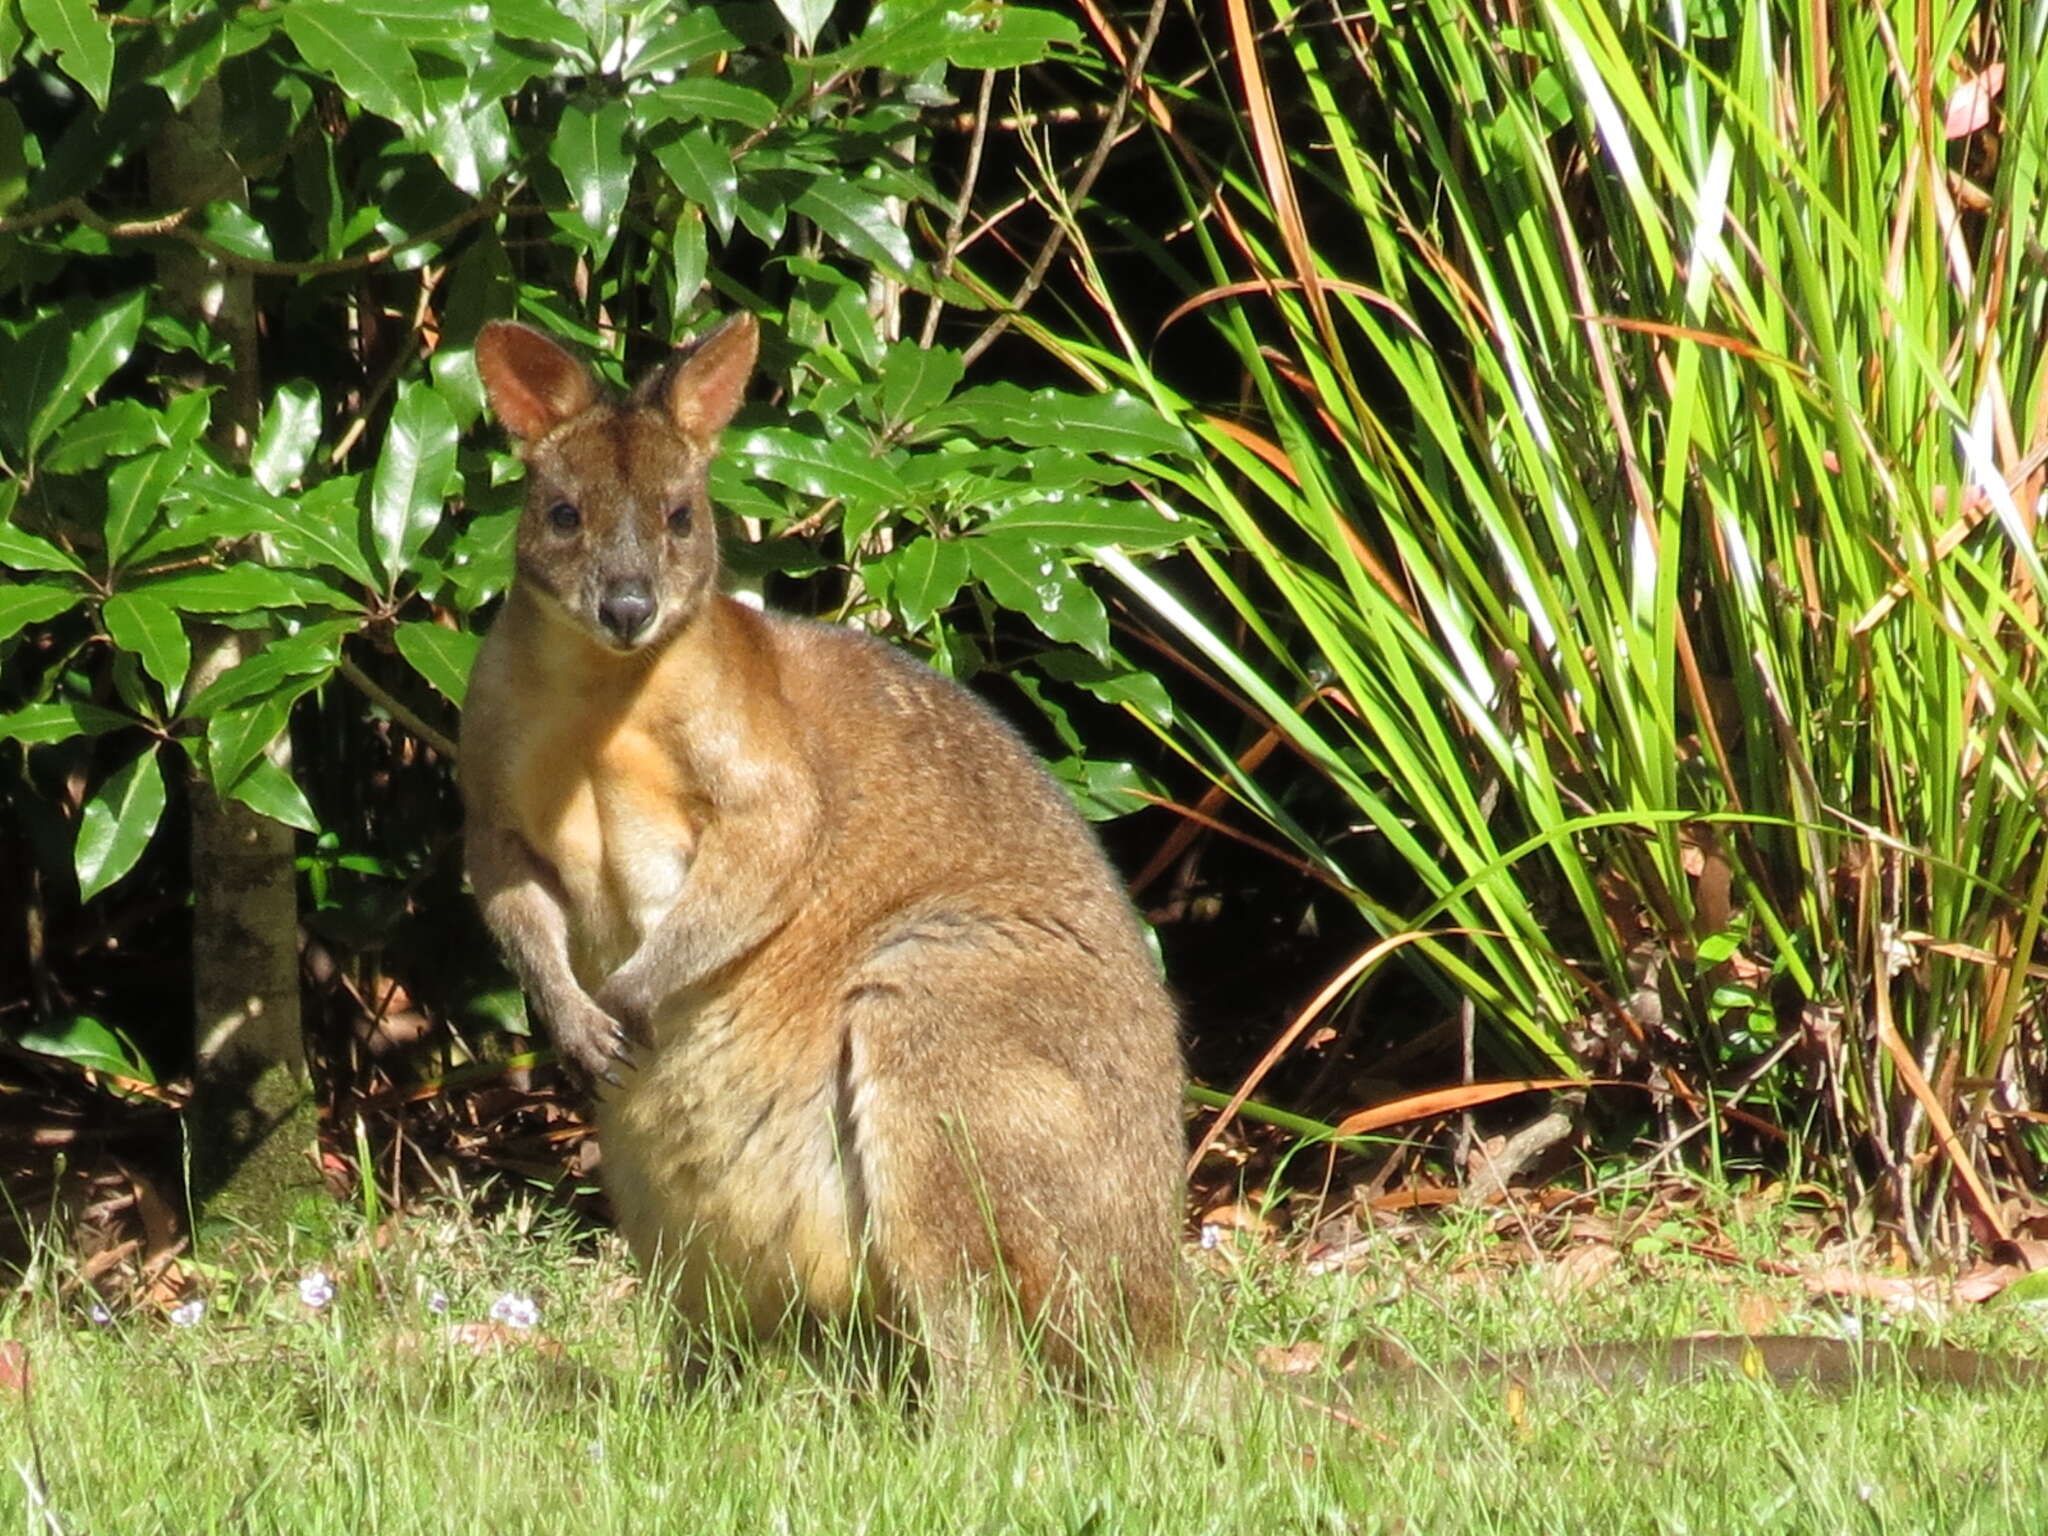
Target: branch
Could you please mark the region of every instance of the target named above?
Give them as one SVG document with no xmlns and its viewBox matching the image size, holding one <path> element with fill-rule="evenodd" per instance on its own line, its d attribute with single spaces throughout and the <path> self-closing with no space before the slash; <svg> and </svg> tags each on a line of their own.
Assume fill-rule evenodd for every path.
<svg viewBox="0 0 2048 1536">
<path fill-rule="evenodd" d="M 1123 121 L 1161 29 L 1166 0 L 1153 0 L 1143 35 L 1127 62 L 1114 105 L 1092 152 L 1067 201 L 1077 207 L 1086 200 L 1111 151 L 1120 138 Z M 1066 222 L 1057 220 L 1005 313 L 996 317 L 963 352 L 963 361 L 970 366 L 1011 324 L 1015 317 L 1041 285 L 1069 234 Z"/>
<path fill-rule="evenodd" d="M 418 740 L 449 762 L 454 763 L 458 757 L 457 743 L 430 725 L 366 674 L 345 656 L 339 660 L 337 671 L 398 724 L 415 736 Z"/>
<path fill-rule="evenodd" d="M 357 256 L 315 261 L 281 261 L 250 257 L 223 246 L 185 223 L 201 210 L 189 207 L 151 218 L 114 221 L 98 213 L 75 195 L 38 210 L 0 220 L 0 235 L 28 232 L 68 218 L 111 240 L 169 238 L 193 247 L 227 269 L 253 275 L 298 278 L 356 272 L 384 265 L 402 252 L 421 245 L 439 242 L 473 223 L 503 211 L 503 201 L 497 197 L 485 198 L 431 229 Z"/>
</svg>

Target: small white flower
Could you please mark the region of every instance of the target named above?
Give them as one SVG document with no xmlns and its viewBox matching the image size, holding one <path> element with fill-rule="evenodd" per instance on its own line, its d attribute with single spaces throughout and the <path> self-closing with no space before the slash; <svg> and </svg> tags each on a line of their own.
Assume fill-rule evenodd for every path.
<svg viewBox="0 0 2048 1536">
<path fill-rule="evenodd" d="M 1213 1250 L 1220 1244 L 1222 1236 L 1222 1227 L 1215 1223 L 1204 1223 L 1200 1230 L 1199 1245 L 1204 1250 Z"/>
<path fill-rule="evenodd" d="M 300 1279 L 298 1286 L 299 1297 L 303 1305 L 316 1310 L 325 1307 L 335 1296 L 335 1288 L 331 1279 L 324 1270 L 314 1270 Z"/>
<path fill-rule="evenodd" d="M 530 1329 L 538 1323 L 539 1310 L 533 1299 L 517 1293 L 506 1293 L 498 1298 L 492 1305 L 489 1313 L 491 1320 L 515 1329 Z"/>
<path fill-rule="evenodd" d="M 202 1299 L 195 1298 L 180 1305 L 170 1312 L 170 1319 L 173 1324 L 180 1327 L 188 1327 L 197 1324 L 204 1315 L 205 1303 Z"/>
<path fill-rule="evenodd" d="M 449 1309 L 449 1301 L 445 1293 L 437 1289 L 430 1293 L 426 1300 L 426 1305 L 429 1311 L 436 1315 L 446 1314 Z"/>
<path fill-rule="evenodd" d="M 111 1313 L 102 1303 L 95 1301 L 89 1306 L 87 1314 L 89 1321 L 96 1326 L 108 1326 L 114 1321 Z"/>
</svg>

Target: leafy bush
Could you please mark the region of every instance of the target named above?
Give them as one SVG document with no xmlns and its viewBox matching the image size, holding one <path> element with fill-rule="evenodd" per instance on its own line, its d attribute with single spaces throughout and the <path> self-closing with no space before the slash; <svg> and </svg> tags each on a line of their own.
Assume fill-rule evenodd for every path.
<svg viewBox="0 0 2048 1536">
<path fill-rule="evenodd" d="M 1128 764 L 1091 755 L 1069 712 L 1090 697 L 1165 721 L 1165 694 L 1121 657 L 1086 572 L 1104 546 L 1148 555 L 1189 535 L 1129 492 L 1135 466 L 1192 454 L 1192 438 L 1135 397 L 968 381 L 963 351 L 936 342 L 985 324 L 986 298 L 944 275 L 979 201 L 972 175 L 943 188 L 964 140 L 931 131 L 960 76 L 1078 58 L 1076 26 L 1052 9 L 911 1 L 876 5 L 857 29 L 832 24 L 830 4 L 504 3 L 464 8 L 417 0 L 132 5 L 114 16 L 75 0 L 0 9 L 0 267 L 10 298 L 0 313 L 0 456 L 0 744 L 4 833 L 36 874 L 1 944 L 35 962 L 36 982 L 0 999 L 8 1031 L 46 1049 L 138 1074 L 179 1054 L 87 960 L 140 909 L 184 906 L 174 827 L 187 773 L 300 832 L 315 929 L 358 949 L 384 944 L 407 908 L 455 899 L 446 758 L 480 617 L 509 579 L 516 467 L 482 413 L 470 343 L 485 319 L 516 314 L 585 345 L 615 377 L 735 305 L 764 316 L 773 399 L 743 414 L 713 487 L 740 526 L 734 565 L 788 600 L 892 631 L 955 674 L 1007 673 L 1044 705 L 1068 781 L 1098 815 L 1129 808 L 1145 779 Z M 251 312 L 188 313 L 166 275 L 180 262 L 216 288 L 245 283 Z M 248 658 L 194 687 L 194 652 L 218 626 L 257 634 Z M 138 1031 L 139 1051 L 94 1020 L 110 1008 Z M 295 777 L 270 747 L 289 726 L 298 732 Z M 450 957 L 428 942 L 423 973 Z"/>
</svg>

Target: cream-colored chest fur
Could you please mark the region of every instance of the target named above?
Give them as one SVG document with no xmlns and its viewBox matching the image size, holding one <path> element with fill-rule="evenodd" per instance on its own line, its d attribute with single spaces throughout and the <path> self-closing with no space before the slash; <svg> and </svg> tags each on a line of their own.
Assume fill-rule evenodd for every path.
<svg viewBox="0 0 2048 1536">
<path fill-rule="evenodd" d="M 580 982 L 593 991 L 632 953 L 682 897 L 701 818 L 701 801 L 674 751 L 651 729 L 603 701 L 564 701 L 526 733 L 510 783 L 516 786 L 514 828 L 559 879 L 569 916 L 572 960 Z"/>
</svg>

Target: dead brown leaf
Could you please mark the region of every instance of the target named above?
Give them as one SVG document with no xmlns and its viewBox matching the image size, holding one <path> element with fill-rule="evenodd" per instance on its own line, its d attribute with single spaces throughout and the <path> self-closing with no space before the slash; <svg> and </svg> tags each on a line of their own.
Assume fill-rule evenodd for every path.
<svg viewBox="0 0 2048 1536">
<path fill-rule="evenodd" d="M 1261 1240 L 1269 1240 L 1276 1234 L 1273 1222 L 1256 1209 L 1245 1204 L 1233 1202 L 1216 1206 L 1203 1213 L 1200 1219 L 1200 1226 L 1253 1235 Z"/>
<path fill-rule="evenodd" d="M 30 1389 L 32 1379 L 28 1347 L 23 1341 L 15 1339 L 0 1340 L 0 1394 L 26 1399 Z"/>
<path fill-rule="evenodd" d="M 1262 1373 L 1277 1376 L 1297 1376 L 1315 1374 L 1323 1369 L 1327 1352 L 1324 1345 L 1315 1341 L 1301 1341 L 1291 1345 L 1269 1345 L 1260 1347 L 1254 1354 L 1255 1363 Z"/>
<path fill-rule="evenodd" d="M 522 1329 L 495 1322 L 464 1322 L 449 1325 L 440 1331 L 443 1341 L 453 1348 L 466 1350 L 479 1358 L 520 1348 L 549 1358 L 562 1357 L 565 1348 L 559 1341 L 534 1329 Z"/>
<path fill-rule="evenodd" d="M 1763 1293 L 1746 1291 L 1737 1296 L 1734 1309 L 1738 1329 L 1745 1335 L 1756 1336 L 1774 1333 L 1778 1330 L 1789 1308 L 1781 1298 Z"/>
</svg>

